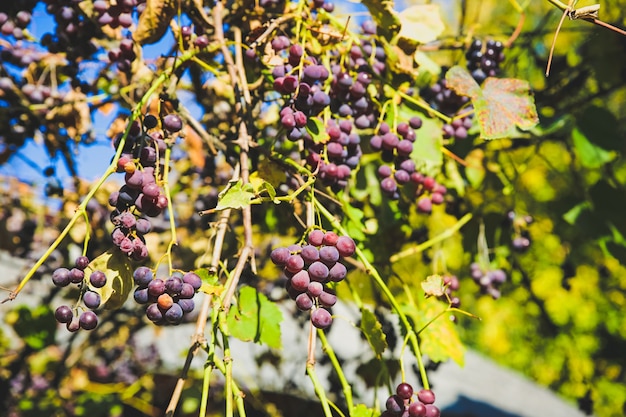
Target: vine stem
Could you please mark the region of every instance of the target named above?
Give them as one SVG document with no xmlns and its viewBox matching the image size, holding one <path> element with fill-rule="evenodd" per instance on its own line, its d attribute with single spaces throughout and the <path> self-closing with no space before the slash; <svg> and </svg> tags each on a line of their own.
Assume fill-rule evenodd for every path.
<svg viewBox="0 0 626 417">
<path fill-rule="evenodd" d="M 366 271 L 374 280 L 377 285 L 388 299 L 393 309 L 399 317 L 402 324 L 406 331 L 415 355 L 423 385 L 425 389 L 430 389 L 425 367 L 416 334 L 411 324 L 401 308 L 393 294 L 376 269 L 369 261 L 361 250 L 357 245 L 355 253 L 364 266 Z M 319 200 L 315 200 L 315 206 L 321 213 L 331 224 L 335 229 L 346 235 L 348 234 L 340 223 Z"/>
<path fill-rule="evenodd" d="M 315 363 L 307 363 L 306 370 L 307 374 L 311 380 L 313 384 L 316 394 L 320 400 L 325 417 L 332 417 L 332 414 L 327 397 L 326 397 L 324 389 L 321 385 L 315 371 Z"/>
<path fill-rule="evenodd" d="M 170 73 L 161 73 L 142 97 L 134 108 L 128 121 L 127 126 L 122 136 L 114 157 L 111 163 L 97 183 L 91 188 L 64 229 L 46 251 L 31 268 L 17 286 L 2 303 L 9 301 L 14 300 L 21 291 L 36 272 L 56 249 L 67 235 L 80 217 L 84 215 L 87 205 L 108 178 L 111 175 L 117 171 L 117 163 L 121 155 L 133 122 L 140 116 L 142 109 L 146 104 L 150 98 L 170 77 Z M 192 58 L 198 52 L 191 50 L 181 55 L 175 65 L 175 69 L 179 67 L 185 62 Z"/>
<path fill-rule="evenodd" d="M 390 262 L 394 263 L 405 257 L 414 255 L 423 251 L 440 242 L 449 238 L 472 219 L 472 213 L 467 213 L 452 226 L 440 234 L 419 245 L 404 250 L 390 257 Z"/>
<path fill-rule="evenodd" d="M 345 397 L 348 410 L 353 410 L 353 405 L 352 390 L 350 385 L 347 380 L 340 364 L 331 345 L 329 343 L 323 331 L 320 328 L 317 333 L 321 343 L 323 351 L 326 353 L 339 379 Z"/>
</svg>

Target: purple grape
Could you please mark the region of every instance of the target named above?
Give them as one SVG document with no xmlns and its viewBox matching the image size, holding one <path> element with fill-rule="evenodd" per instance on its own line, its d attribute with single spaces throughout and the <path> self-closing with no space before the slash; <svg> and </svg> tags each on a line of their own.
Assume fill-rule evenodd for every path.
<svg viewBox="0 0 626 417">
<path fill-rule="evenodd" d="M 319 300 L 321 304 L 325 307 L 331 307 L 336 304 L 337 300 L 337 296 L 333 293 L 332 293 L 330 289 L 325 289 L 318 297 Z"/>
<path fill-rule="evenodd" d="M 198 275 L 194 272 L 191 271 L 184 274 L 183 278 L 183 282 L 190 284 L 196 291 L 199 290 L 202 285 L 202 280 L 199 275 Z"/>
<path fill-rule="evenodd" d="M 423 213 L 431 213 L 432 211 L 432 202 L 431 198 L 427 197 L 422 197 L 418 200 L 417 205 L 417 210 Z"/>
<path fill-rule="evenodd" d="M 76 259 L 75 264 L 75 266 L 79 269 L 84 270 L 89 264 L 89 258 L 86 256 L 80 256 Z"/>
<path fill-rule="evenodd" d="M 151 223 L 148 219 L 142 218 L 137 218 L 135 228 L 138 233 L 142 234 L 146 234 L 150 232 L 152 228 L 152 224 Z"/>
<path fill-rule="evenodd" d="M 60 305 L 55 311 L 55 316 L 56 320 L 60 323 L 70 323 L 72 320 L 73 316 L 73 312 L 71 308 L 69 306 L 65 305 Z"/>
<path fill-rule="evenodd" d="M 441 414 L 440 411 L 438 407 L 432 404 L 427 404 L 425 405 L 426 411 L 426 417 L 440 417 Z"/>
<path fill-rule="evenodd" d="M 379 177 L 382 179 L 389 177 L 392 175 L 392 169 L 390 166 L 386 165 L 382 165 L 378 168 L 377 172 Z"/>
<path fill-rule="evenodd" d="M 304 261 L 302 257 L 300 255 L 296 254 L 291 254 L 293 255 L 290 255 L 286 262 L 285 267 L 289 272 L 295 273 L 303 269 L 304 267 Z M 320 252 L 320 258 L 321 256 L 321 250 Z"/>
<path fill-rule="evenodd" d="M 95 288 L 101 288 L 105 286 L 103 285 L 106 285 L 107 278 L 104 272 L 99 270 L 96 270 L 90 274 L 89 279 L 91 285 Z"/>
<path fill-rule="evenodd" d="M 182 289 L 183 284 L 183 280 L 181 278 L 177 277 L 169 277 L 165 282 L 165 289 L 168 294 L 172 296 L 178 295 Z"/>
<path fill-rule="evenodd" d="M 146 304 L 150 301 L 150 296 L 148 288 L 137 288 L 134 292 L 133 297 L 134 295 L 134 300 L 139 304 Z"/>
<path fill-rule="evenodd" d="M 336 243 L 336 247 L 339 253 L 343 257 L 349 257 L 354 254 L 356 249 L 356 245 L 353 239 L 348 236 L 340 236 Z"/>
<path fill-rule="evenodd" d="M 98 320 L 97 316 L 94 312 L 90 311 L 85 311 L 80 315 L 79 320 L 79 327 L 85 330 L 90 330 L 94 329 L 97 325 L 98 324 Z"/>
<path fill-rule="evenodd" d="M 405 382 L 403 382 L 398 385 L 396 389 L 396 393 L 401 399 L 406 400 L 410 399 L 413 395 L 413 387 L 409 384 Z"/>
<path fill-rule="evenodd" d="M 163 122 L 163 128 L 171 133 L 175 133 L 181 130 L 182 128 L 182 120 L 179 115 L 173 114 L 169 114 L 164 117 Z"/>
<path fill-rule="evenodd" d="M 328 278 L 329 274 L 329 269 L 327 265 L 319 261 L 312 263 L 308 268 L 308 274 L 311 280 L 323 282 Z"/>
<path fill-rule="evenodd" d="M 310 296 L 306 293 L 300 293 L 295 297 L 295 301 L 297 308 L 303 311 L 307 311 L 311 309 L 313 306 L 313 301 Z"/>
<path fill-rule="evenodd" d="M 332 321 L 332 317 L 329 311 L 324 308 L 318 308 L 311 312 L 311 321 L 314 326 L 320 329 L 326 329 L 331 325 Z"/>
<path fill-rule="evenodd" d="M 84 279 L 84 271 L 80 269 L 76 268 L 72 268 L 69 272 L 69 278 L 71 283 L 75 283 L 76 284 L 81 283 Z"/>
<path fill-rule="evenodd" d="M 339 259 L 340 255 L 338 249 L 334 246 L 322 246 L 319 251 L 320 255 L 320 261 L 329 266 L 334 265 Z"/>
<path fill-rule="evenodd" d="M 146 309 L 146 314 L 147 318 L 153 322 L 159 322 L 164 319 L 163 318 L 163 314 L 156 303 L 154 303 L 149 305 Z"/>
<path fill-rule="evenodd" d="M 185 314 L 192 312 L 194 310 L 195 306 L 193 299 L 181 299 L 177 301 L 177 303 Z"/>
<path fill-rule="evenodd" d="M 417 394 L 418 400 L 425 404 L 433 404 L 435 401 L 435 395 L 433 391 L 431 390 L 421 389 Z"/>
<path fill-rule="evenodd" d="M 137 190 L 141 190 L 143 185 L 143 173 L 139 170 L 135 170 L 134 172 L 125 174 L 125 182 L 127 186 L 133 189 Z"/>
<path fill-rule="evenodd" d="M 410 403 L 408 409 L 409 417 L 426 417 L 427 410 L 425 405 L 419 401 L 412 401 L 414 402 Z"/>
<path fill-rule="evenodd" d="M 149 283 L 153 280 L 153 273 L 151 269 L 144 266 L 140 266 L 133 272 L 133 276 L 135 284 L 141 287 L 147 287 Z"/>
<path fill-rule="evenodd" d="M 70 284 L 71 280 L 70 279 L 70 271 L 66 268 L 58 268 L 53 272 L 52 276 L 52 280 L 55 286 L 60 287 L 64 287 Z"/>
<path fill-rule="evenodd" d="M 381 188 L 385 193 L 389 194 L 393 194 L 397 189 L 397 184 L 394 178 L 392 177 L 386 177 L 388 178 L 384 178 L 381 182 Z"/>
<path fill-rule="evenodd" d="M 319 251 L 316 246 L 310 245 L 306 245 L 304 246 L 303 246 L 300 254 L 304 260 L 307 265 L 319 260 Z"/>
<path fill-rule="evenodd" d="M 315 281 L 311 281 L 308 285 L 306 289 L 308 295 L 309 294 L 312 298 L 317 297 L 323 292 L 324 288 L 323 284 L 319 282 Z"/>
<path fill-rule="evenodd" d="M 165 318 L 169 323 L 174 324 L 178 324 L 182 321 L 183 315 L 184 314 L 182 308 L 179 304 L 175 303 L 165 312 Z"/>
<path fill-rule="evenodd" d="M 124 237 L 120 243 L 119 247 L 122 252 L 129 255 L 133 252 L 134 248 L 133 242 L 130 238 L 126 237 Z"/>
<path fill-rule="evenodd" d="M 323 241 L 322 240 L 323 245 L 331 246 L 335 245 L 339 237 L 335 232 L 329 231 L 324 234 Z"/>
<path fill-rule="evenodd" d="M 330 281 L 337 282 L 341 281 L 346 277 L 347 271 L 346 266 L 341 263 L 338 262 L 329 270 L 328 277 Z"/>
<path fill-rule="evenodd" d="M 154 182 L 150 182 L 152 183 L 144 184 L 142 187 L 142 192 L 146 197 L 151 198 L 156 198 L 158 197 L 160 193 L 160 189 L 158 185 Z"/>
<path fill-rule="evenodd" d="M 76 332 L 77 331 L 81 328 L 80 323 L 78 318 L 74 318 L 69 322 L 66 323 L 66 327 L 68 331 L 72 332 Z"/>
<path fill-rule="evenodd" d="M 127 229 L 132 229 L 135 227 L 136 223 L 136 217 L 131 213 L 127 211 L 126 211 L 121 214 L 118 218 L 119 225 Z"/>
<path fill-rule="evenodd" d="M 273 250 L 270 255 L 270 258 L 274 264 L 281 266 L 284 266 L 291 255 L 290 250 L 284 247 L 280 247 Z"/>
<path fill-rule="evenodd" d="M 148 287 L 149 294 L 154 297 L 158 297 L 159 296 L 165 292 L 165 283 L 162 279 L 158 278 L 155 279 L 149 282 Z"/>
<path fill-rule="evenodd" d="M 179 294 L 179 298 L 182 299 L 191 299 L 195 295 L 195 291 L 193 286 L 192 285 L 185 282 L 184 282 L 181 290 Z"/>
<path fill-rule="evenodd" d="M 309 273 L 305 270 L 301 270 L 294 274 L 290 281 L 292 288 L 296 290 L 301 292 L 306 291 L 309 285 L 310 281 Z"/>
<path fill-rule="evenodd" d="M 91 309 L 96 309 L 100 306 L 101 300 L 100 295 L 97 293 L 93 291 L 86 291 L 83 296 L 83 301 L 86 307 L 90 308 Z"/>
<path fill-rule="evenodd" d="M 385 404 L 387 411 L 389 411 L 392 413 L 400 415 L 404 410 L 404 399 L 397 395 L 391 395 L 387 400 Z"/>
</svg>

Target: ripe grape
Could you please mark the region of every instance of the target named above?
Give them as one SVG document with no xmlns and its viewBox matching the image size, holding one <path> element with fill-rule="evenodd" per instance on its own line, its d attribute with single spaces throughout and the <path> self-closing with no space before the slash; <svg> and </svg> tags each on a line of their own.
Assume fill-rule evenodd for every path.
<svg viewBox="0 0 626 417">
<path fill-rule="evenodd" d="M 291 255 L 290 250 L 284 247 L 280 247 L 273 250 L 270 255 L 270 258 L 274 264 L 281 266 L 285 265 L 287 261 Z"/>
<path fill-rule="evenodd" d="M 417 394 L 418 400 L 425 404 L 433 404 L 435 401 L 435 395 L 433 391 L 431 390 L 421 389 Z"/>
<path fill-rule="evenodd" d="M 156 303 L 153 303 L 148 306 L 146 310 L 146 315 L 148 319 L 155 323 L 160 321 L 163 319 L 163 315 L 161 311 Z"/>
<path fill-rule="evenodd" d="M 295 297 L 295 301 L 297 308 L 303 311 L 307 311 L 311 309 L 313 306 L 313 301 L 311 297 L 306 293 L 300 293 Z"/>
<path fill-rule="evenodd" d="M 311 281 L 308 285 L 306 289 L 307 293 L 312 297 L 314 298 L 319 296 L 323 291 L 324 287 L 322 283 L 315 281 Z"/>
<path fill-rule="evenodd" d="M 286 262 L 285 267 L 289 272 L 295 273 L 303 269 L 304 267 L 304 260 L 300 255 L 296 254 L 291 254 L 293 255 L 290 255 Z M 320 258 L 321 256 L 321 250 L 320 252 Z"/>
<path fill-rule="evenodd" d="M 85 330 L 90 330 L 94 329 L 97 325 L 98 323 L 98 319 L 95 313 L 91 311 L 85 311 L 80 315 L 79 320 L 79 326 Z"/>
<path fill-rule="evenodd" d="M 182 309 L 180 305 L 176 303 L 173 303 L 165 313 L 165 318 L 169 323 L 174 324 L 178 324 L 182 321 L 183 315 L 184 314 Z"/>
<path fill-rule="evenodd" d="M 301 292 L 306 291 L 311 281 L 309 276 L 309 272 L 305 270 L 301 270 L 293 275 L 290 281 L 292 288 L 296 290 Z"/>
<path fill-rule="evenodd" d="M 395 414 L 396 414 L 400 415 L 404 410 L 404 402 L 403 398 L 397 395 L 391 395 L 387 400 L 385 404 L 387 410 Z"/>
<path fill-rule="evenodd" d="M 202 280 L 199 275 L 198 275 L 194 272 L 187 272 L 183 277 L 183 282 L 191 285 L 196 291 L 200 289 L 202 285 Z"/>
<path fill-rule="evenodd" d="M 84 278 L 84 271 L 80 269 L 76 268 L 72 268 L 69 272 L 69 274 L 70 282 L 75 283 L 77 284 L 82 282 Z"/>
<path fill-rule="evenodd" d="M 71 308 L 65 305 L 60 305 L 55 311 L 55 316 L 56 320 L 60 323 L 69 323 L 71 322 L 73 317 L 73 313 Z"/>
<path fill-rule="evenodd" d="M 348 236 L 339 236 L 336 242 L 336 247 L 339 253 L 343 257 L 350 257 L 355 253 L 356 247 L 354 240 Z"/>
<path fill-rule="evenodd" d="M 337 282 L 341 281 L 346 277 L 347 273 L 347 268 L 343 264 L 338 262 L 334 265 L 330 269 L 328 273 L 328 277 L 330 281 Z"/>
<path fill-rule="evenodd" d="M 320 257 L 320 261 L 329 266 L 334 265 L 339 259 L 340 255 L 338 249 L 334 246 L 324 246 L 320 248 L 319 253 Z"/>
<path fill-rule="evenodd" d="M 80 256 L 76 259 L 75 264 L 78 269 L 84 270 L 88 265 L 89 263 L 89 258 L 85 256 Z"/>
<path fill-rule="evenodd" d="M 324 308 L 317 308 L 311 312 L 311 321 L 314 326 L 320 329 L 324 329 L 329 327 L 332 322 L 332 317 L 329 311 Z"/>
<path fill-rule="evenodd" d="M 144 304 L 148 303 L 150 299 L 150 295 L 148 289 L 149 288 L 137 288 L 134 292 L 134 297 L 135 301 L 139 304 Z"/>
<path fill-rule="evenodd" d="M 96 309 L 100 306 L 101 300 L 101 298 L 99 294 L 93 291 L 86 291 L 83 296 L 83 301 L 85 305 L 85 306 L 91 309 Z"/>
<path fill-rule="evenodd" d="M 154 297 L 157 297 L 164 293 L 165 289 L 165 284 L 163 280 L 159 278 L 157 278 L 153 280 L 148 284 L 148 290 L 150 295 Z"/>
<path fill-rule="evenodd" d="M 403 382 L 398 385 L 396 389 L 396 394 L 401 398 L 405 400 L 407 400 L 411 398 L 413 394 L 413 387 L 409 384 L 405 382 Z"/>
<path fill-rule="evenodd" d="M 181 309 L 182 309 L 183 313 L 187 314 L 193 311 L 195 307 L 195 303 L 194 303 L 193 299 L 181 299 L 177 301 L 177 304 L 180 305 Z"/>
<path fill-rule="evenodd" d="M 53 272 L 52 276 L 52 280 L 55 286 L 62 287 L 64 287 L 70 284 L 70 271 L 66 268 L 58 268 Z"/>
<path fill-rule="evenodd" d="M 151 269 L 144 266 L 140 266 L 133 272 L 133 276 L 135 284 L 141 287 L 146 286 L 151 282 L 153 278 L 153 274 Z"/>
<path fill-rule="evenodd" d="M 95 288 L 101 288 L 105 286 L 103 285 L 106 285 L 107 278 L 103 271 L 97 270 L 96 270 L 90 274 L 89 280 L 91 285 Z"/>
<path fill-rule="evenodd" d="M 183 284 L 183 280 L 180 278 L 175 276 L 169 278 L 165 280 L 165 288 L 167 293 L 172 296 L 179 294 L 182 289 Z"/>
</svg>

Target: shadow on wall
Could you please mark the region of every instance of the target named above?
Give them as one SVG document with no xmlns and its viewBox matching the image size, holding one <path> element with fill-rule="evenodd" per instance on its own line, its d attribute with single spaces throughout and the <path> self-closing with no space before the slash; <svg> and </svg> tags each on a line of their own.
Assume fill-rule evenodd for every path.
<svg viewBox="0 0 626 417">
<path fill-rule="evenodd" d="M 456 401 L 456 402 L 446 406 L 441 412 L 442 416 L 449 417 L 521 417 L 520 415 L 508 412 L 497 408 L 485 402 L 477 401 L 465 396 L 460 395 Z"/>
</svg>

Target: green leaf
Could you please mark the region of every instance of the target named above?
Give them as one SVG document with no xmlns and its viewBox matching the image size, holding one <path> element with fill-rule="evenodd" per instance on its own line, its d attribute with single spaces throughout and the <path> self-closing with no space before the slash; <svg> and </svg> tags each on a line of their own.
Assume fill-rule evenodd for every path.
<svg viewBox="0 0 626 417">
<path fill-rule="evenodd" d="M 227 322 L 232 335 L 244 341 L 253 341 L 259 343 L 263 343 L 273 348 L 281 348 L 281 341 L 280 324 L 282 320 L 282 314 L 278 307 L 267 298 L 264 294 L 260 293 L 253 287 L 246 286 L 241 288 L 237 300 L 237 304 L 232 306 L 228 313 Z"/>
<path fill-rule="evenodd" d="M 136 29 L 133 33 L 133 37 L 134 41 L 142 45 L 154 43 L 161 39 L 168 29 L 171 20 L 177 12 L 177 0 L 147 0 L 145 10 L 140 14 L 138 24 Z"/>
<path fill-rule="evenodd" d="M 309 117 L 307 123 L 306 128 L 307 132 L 311 135 L 312 140 L 316 143 L 325 143 L 329 138 L 325 128 L 324 123 L 319 117 Z"/>
<path fill-rule="evenodd" d="M 46 305 L 42 305 L 32 308 L 25 305 L 21 305 L 7 315 L 6 320 L 13 328 L 18 336 L 30 347 L 36 350 L 40 350 L 54 343 L 54 338 L 56 327 L 56 322 L 53 312 L 50 307 Z"/>
<path fill-rule="evenodd" d="M 440 121 L 430 118 L 422 118 L 423 122 L 422 127 L 416 132 L 417 138 L 413 145 L 413 150 L 410 156 L 420 170 L 429 175 L 435 175 L 440 172 L 443 162 L 443 157 L 442 148 L 443 144 L 442 125 Z"/>
<path fill-rule="evenodd" d="M 230 208 L 233 209 L 240 209 L 246 206 L 250 205 L 250 201 L 255 197 L 253 190 L 253 186 L 250 184 L 243 185 L 243 181 L 240 179 L 237 181 L 231 181 L 227 187 L 218 195 L 218 204 L 214 210 L 218 211 Z"/>
<path fill-rule="evenodd" d="M 414 304 L 402 304 L 401 307 L 405 314 L 411 318 L 417 331 L 428 325 L 420 332 L 420 349 L 422 354 L 427 355 L 433 362 L 443 362 L 451 359 L 461 366 L 463 366 L 465 349 L 459 337 L 457 329 L 453 322 L 448 319 L 448 314 L 443 314 L 435 320 L 429 323 L 429 321 L 441 313 L 446 307 L 436 298 L 430 297 L 421 301 L 418 309 Z"/>
<path fill-rule="evenodd" d="M 88 277 L 93 271 L 98 270 L 103 271 L 107 278 L 105 286 L 101 288 L 96 288 L 90 287 L 91 290 L 97 292 L 101 298 L 101 305 L 107 309 L 116 309 L 122 306 L 128 297 L 134 286 L 132 268 L 128 256 L 124 254 L 117 248 L 113 248 L 99 256 L 92 261 L 85 270 L 85 276 Z"/>
<path fill-rule="evenodd" d="M 353 407 L 350 413 L 350 417 L 375 417 L 379 415 L 381 413 L 376 409 L 368 408 L 366 405 L 362 404 L 357 404 L 357 405 Z"/>
<path fill-rule="evenodd" d="M 401 24 L 401 28 L 398 36 L 409 41 L 421 44 L 427 43 L 435 40 L 443 33 L 445 26 L 441 18 L 439 5 L 430 4 L 423 4 L 421 5 L 415 5 L 407 8 L 398 14 L 398 18 Z"/>
<path fill-rule="evenodd" d="M 571 225 L 574 225 L 582 214 L 592 208 L 591 204 L 586 201 L 580 203 L 573 207 L 564 214 L 563 217 L 564 220 Z"/>
<path fill-rule="evenodd" d="M 533 97 L 530 92 L 530 86 L 527 81 L 515 79 L 500 79 L 489 77 L 485 82 L 482 90 L 466 69 L 459 66 L 453 66 L 446 74 L 447 85 L 458 94 L 470 97 L 475 109 L 482 137 L 486 139 L 494 139 L 510 137 L 516 134 L 516 127 L 525 130 L 534 127 L 538 122 L 538 117 Z"/>
<path fill-rule="evenodd" d="M 360 0 L 368 9 L 372 18 L 376 24 L 378 29 L 378 33 L 388 40 L 391 40 L 398 32 L 401 26 L 401 22 L 398 16 L 398 12 L 393 8 L 394 4 L 393 1 L 385 0 Z"/>
<path fill-rule="evenodd" d="M 374 313 L 364 307 L 360 310 L 362 315 L 360 327 L 367 340 L 375 354 L 379 359 L 381 357 L 387 347 L 386 336 L 382 330 L 382 326 L 374 314 Z"/>
<path fill-rule="evenodd" d="M 593 144 L 585 135 L 582 131 L 575 127 L 572 132 L 572 140 L 574 145 L 574 149 L 582 166 L 589 168 L 598 168 L 615 159 L 616 153 L 604 149 L 599 146 Z"/>
</svg>

